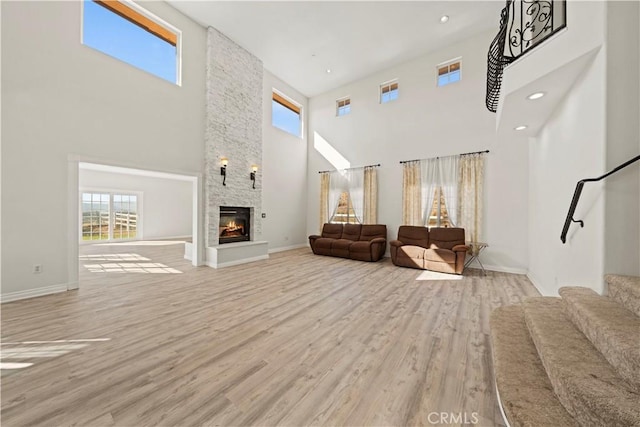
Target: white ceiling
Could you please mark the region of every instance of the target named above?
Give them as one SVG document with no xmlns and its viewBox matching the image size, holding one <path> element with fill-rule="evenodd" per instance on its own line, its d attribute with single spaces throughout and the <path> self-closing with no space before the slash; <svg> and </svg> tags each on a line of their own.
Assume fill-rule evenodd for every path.
<svg viewBox="0 0 640 427">
<path fill-rule="evenodd" d="M 419 56 L 433 50 L 459 41 L 486 30 L 499 28 L 500 13 L 505 0 L 472 1 L 221 1 L 167 0 L 171 5 L 204 26 L 213 26 L 263 61 L 264 67 L 305 95 L 311 97 Z M 440 17 L 445 14 L 450 16 L 449 23 L 441 24 Z"/>
</svg>

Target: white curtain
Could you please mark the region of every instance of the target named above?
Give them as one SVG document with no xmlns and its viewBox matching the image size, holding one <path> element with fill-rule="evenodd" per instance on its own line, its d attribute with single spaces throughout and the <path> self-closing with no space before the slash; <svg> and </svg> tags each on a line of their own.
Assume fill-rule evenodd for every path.
<svg viewBox="0 0 640 427">
<path fill-rule="evenodd" d="M 416 161 L 412 161 L 403 163 L 403 225 L 421 225 L 422 214 L 421 209 L 421 190 L 420 167 L 419 163 Z"/>
<path fill-rule="evenodd" d="M 435 192 L 439 185 L 438 162 L 438 158 L 433 158 L 420 161 L 421 191 L 421 203 L 422 223 L 419 225 L 428 225 L 429 219 L 435 196 Z"/>
<path fill-rule="evenodd" d="M 357 222 L 362 224 L 364 219 L 364 168 L 358 168 L 356 169 L 350 169 L 346 171 L 345 176 L 350 199 Z"/>
<path fill-rule="evenodd" d="M 329 215 L 328 216 L 330 222 L 332 220 L 336 212 L 339 203 L 340 197 L 343 192 L 347 191 L 346 185 L 346 181 L 342 174 L 345 173 L 342 171 L 330 171 L 329 185 L 328 210 Z"/>
<path fill-rule="evenodd" d="M 319 214 L 320 230 L 322 230 L 324 224 L 329 221 L 329 186 L 330 178 L 328 172 L 322 172 L 320 175 L 320 199 Z"/>
<path fill-rule="evenodd" d="M 443 196 L 449 219 L 452 227 L 456 227 L 458 223 L 457 215 L 458 209 L 458 185 L 459 163 L 460 156 L 447 156 L 438 159 L 438 166 L 439 172 L 438 177 L 439 185 L 442 190 Z"/>
<path fill-rule="evenodd" d="M 377 173 L 376 167 L 364 167 L 364 224 L 377 224 L 377 200 L 378 196 Z"/>
<path fill-rule="evenodd" d="M 465 228 L 466 239 L 475 242 L 481 241 L 482 235 L 483 190 L 484 172 L 484 154 L 474 154 L 472 155 L 462 155 L 459 164 L 459 208 L 460 214 L 458 218 L 461 227 Z"/>
</svg>

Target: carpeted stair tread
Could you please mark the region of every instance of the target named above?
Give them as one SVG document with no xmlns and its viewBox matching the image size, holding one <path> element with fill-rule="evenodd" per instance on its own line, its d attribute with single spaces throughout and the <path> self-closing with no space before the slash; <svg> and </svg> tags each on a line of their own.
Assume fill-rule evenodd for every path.
<svg viewBox="0 0 640 427">
<path fill-rule="evenodd" d="M 567 412 L 555 395 L 525 323 L 522 305 L 513 305 L 499 308 L 493 311 L 490 318 L 492 351 L 494 372 L 496 384 L 504 414 L 512 427 L 521 426 L 576 426 L 577 424 Z"/>
<path fill-rule="evenodd" d="M 572 322 L 589 340 L 592 344 L 616 370 L 623 378 L 632 383 L 636 390 L 640 392 L 640 318 L 610 298 L 601 296 L 591 289 L 575 287 L 564 287 L 559 290 L 565 309 L 565 314 Z"/>
<path fill-rule="evenodd" d="M 624 380 L 579 330 L 565 317 L 563 304 L 560 298 L 550 297 L 536 297 L 525 300 L 523 307 L 526 323 L 543 365 L 556 395 L 567 411 L 582 426 L 640 426 L 640 395 L 628 382 Z"/>
<path fill-rule="evenodd" d="M 627 308 L 638 316 L 640 316 L 640 277 L 634 276 L 615 275 L 611 274 L 609 275 L 605 275 L 605 281 L 608 286 L 608 296 Z"/>
</svg>

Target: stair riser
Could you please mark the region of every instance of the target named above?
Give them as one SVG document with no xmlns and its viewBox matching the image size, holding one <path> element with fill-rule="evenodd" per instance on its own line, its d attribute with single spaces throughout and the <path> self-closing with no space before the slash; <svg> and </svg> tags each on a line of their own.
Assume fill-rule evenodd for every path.
<svg viewBox="0 0 640 427">
<path fill-rule="evenodd" d="M 606 275 L 605 280 L 608 286 L 608 296 L 638 316 L 640 316 L 640 277 L 616 275 Z"/>
<path fill-rule="evenodd" d="M 559 298 L 532 298 L 524 302 L 525 320 L 543 365 L 558 398 L 566 409 L 582 426 L 640 425 L 640 395 L 633 391 L 620 377 L 604 358 L 573 325 L 564 314 L 562 303 Z"/>
<path fill-rule="evenodd" d="M 599 312 L 597 307 L 586 306 L 574 297 L 562 293 L 565 314 L 580 331 L 588 338 L 591 343 L 617 371 L 621 377 L 629 381 L 636 390 L 640 392 L 640 344 L 635 346 L 629 340 L 635 336 L 640 341 L 640 328 L 632 327 L 624 334 L 614 331 L 603 326 L 602 319 L 609 315 L 609 321 L 613 317 L 620 318 L 619 307 L 612 307 L 609 313 Z M 637 320 L 633 317 L 631 321 Z"/>
</svg>

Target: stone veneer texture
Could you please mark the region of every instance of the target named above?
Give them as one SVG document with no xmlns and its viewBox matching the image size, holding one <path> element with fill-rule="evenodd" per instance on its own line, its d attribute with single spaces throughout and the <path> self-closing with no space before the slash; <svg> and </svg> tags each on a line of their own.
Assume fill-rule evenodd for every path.
<svg viewBox="0 0 640 427">
<path fill-rule="evenodd" d="M 263 66 L 261 61 L 214 28 L 209 27 L 207 39 L 206 122 L 205 139 L 205 225 L 208 246 L 218 246 L 219 214 L 219 206 L 237 206 L 253 208 L 251 228 L 252 240 L 259 240 L 262 233 L 261 219 L 262 185 L 261 179 L 262 159 L 262 109 Z M 220 174 L 220 160 L 223 156 L 228 159 L 226 186 L 222 185 L 223 178 Z M 251 168 L 254 164 L 259 166 L 254 190 L 250 178 Z"/>
</svg>

